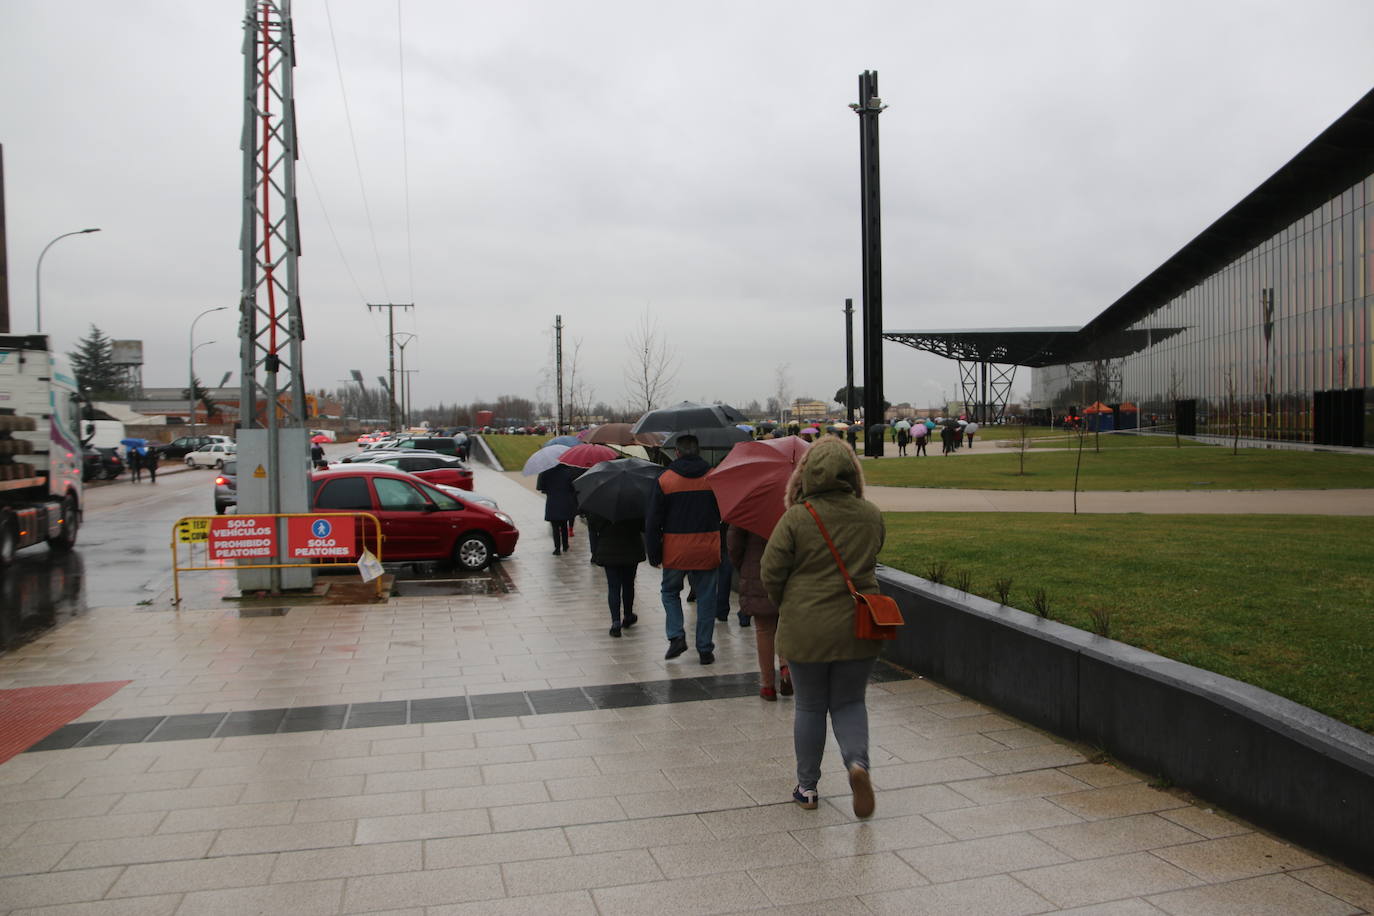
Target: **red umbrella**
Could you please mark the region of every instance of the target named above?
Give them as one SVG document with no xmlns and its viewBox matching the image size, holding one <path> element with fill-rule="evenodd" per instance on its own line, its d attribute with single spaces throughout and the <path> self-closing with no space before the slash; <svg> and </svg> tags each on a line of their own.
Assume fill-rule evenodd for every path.
<svg viewBox="0 0 1374 916">
<path fill-rule="evenodd" d="M 605 445 L 584 443 L 570 448 L 559 456 L 558 463 L 575 467 L 588 468 L 602 461 L 612 460 L 621 457 L 619 453 Z"/>
<path fill-rule="evenodd" d="M 721 463 L 707 474 L 707 480 L 713 490 L 723 520 L 764 537 L 769 537 L 784 511 L 784 497 L 787 480 L 811 444 L 795 436 L 784 438 L 741 442 L 735 446 Z"/>
<path fill-rule="evenodd" d="M 312 444 L 320 444 L 332 441 L 329 437 L 323 434 L 317 434 L 310 439 Z"/>
</svg>

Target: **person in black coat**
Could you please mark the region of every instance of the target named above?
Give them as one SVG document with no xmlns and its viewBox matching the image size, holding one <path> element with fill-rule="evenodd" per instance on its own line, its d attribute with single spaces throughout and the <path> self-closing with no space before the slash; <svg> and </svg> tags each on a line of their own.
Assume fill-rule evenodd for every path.
<svg viewBox="0 0 1374 916">
<path fill-rule="evenodd" d="M 635 582 L 638 566 L 646 557 L 643 535 L 644 522 L 642 518 L 625 519 L 613 522 L 595 513 L 587 513 L 588 529 L 593 542 L 592 561 L 604 569 L 608 589 L 608 604 L 612 622 L 609 635 L 616 638 L 621 636 L 622 627 L 629 628 L 637 622 L 637 616 L 633 611 Z"/>
<path fill-rule="evenodd" d="M 536 488 L 546 495 L 545 519 L 551 523 L 554 547 L 553 555 L 557 556 L 568 550 L 569 532 L 572 521 L 578 513 L 578 498 L 572 483 L 585 469 L 557 464 L 537 475 Z"/>
</svg>

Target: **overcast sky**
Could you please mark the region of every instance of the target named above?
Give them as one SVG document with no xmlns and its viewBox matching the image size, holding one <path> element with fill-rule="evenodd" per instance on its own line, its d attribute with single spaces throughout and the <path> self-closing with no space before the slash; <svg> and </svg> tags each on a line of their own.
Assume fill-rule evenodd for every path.
<svg viewBox="0 0 1374 916">
<path fill-rule="evenodd" d="M 827 399 L 844 383 L 843 299 L 861 299 L 857 98 L 858 73 L 877 69 L 887 111 L 880 120 L 886 330 L 1084 324 L 1263 181 L 1374 85 L 1374 4 L 1366 0 L 959 2 L 512 2 L 297 0 L 294 4 L 306 385 L 333 389 L 356 367 L 371 382 L 386 369 L 386 322 L 366 302 L 415 302 L 396 328 L 419 336 L 406 350 L 416 405 L 539 394 L 552 363 L 552 324 L 559 313 L 596 400 L 624 404 L 626 336 L 649 314 L 681 357 L 674 398 L 765 401 L 785 364 L 793 395 Z M 12 331 L 34 329 L 34 268 L 42 247 L 60 233 L 97 225 L 103 232 L 61 240 L 43 264 L 44 330 L 69 351 L 93 322 L 112 337 L 145 341 L 145 386 L 184 385 L 189 326 L 198 311 L 239 301 L 243 4 L 234 0 L 2 0 L 0 21 L 0 143 L 4 144 Z M 957 393 L 956 365 L 891 343 L 885 349 L 887 399 L 922 406 Z M 206 316 L 196 330 L 198 375 L 209 384 L 239 365 L 234 310 Z"/>
</svg>

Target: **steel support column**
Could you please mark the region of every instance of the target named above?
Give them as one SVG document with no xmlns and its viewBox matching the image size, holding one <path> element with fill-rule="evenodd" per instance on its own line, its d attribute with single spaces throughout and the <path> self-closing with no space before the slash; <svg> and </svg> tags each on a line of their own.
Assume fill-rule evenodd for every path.
<svg viewBox="0 0 1374 916">
<path fill-rule="evenodd" d="M 859 78 L 859 101 L 850 105 L 859 117 L 860 124 L 863 297 L 864 405 L 864 454 L 869 457 L 882 457 L 884 448 L 883 430 L 873 428 L 883 422 L 882 311 L 882 281 L 879 138 L 878 117 L 886 107 L 879 96 L 877 71 L 864 71 Z"/>
</svg>

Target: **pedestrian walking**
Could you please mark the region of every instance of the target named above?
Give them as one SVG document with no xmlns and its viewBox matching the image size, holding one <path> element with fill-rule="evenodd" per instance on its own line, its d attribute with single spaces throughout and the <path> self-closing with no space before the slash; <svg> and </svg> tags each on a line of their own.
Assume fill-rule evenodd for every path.
<svg viewBox="0 0 1374 916">
<path fill-rule="evenodd" d="M 572 521 L 577 514 L 578 506 L 577 494 L 571 483 L 585 470 L 562 464 L 556 464 L 539 474 L 536 480 L 536 489 L 545 494 L 545 519 L 551 526 L 554 546 L 553 555 L 558 556 L 567 551 Z"/>
<path fill-rule="evenodd" d="M 142 463 L 147 471 L 150 483 L 156 483 L 156 479 L 159 463 L 158 453 L 154 447 L 148 447 L 142 456 Z"/>
<path fill-rule="evenodd" d="M 784 696 L 793 695 L 793 685 L 786 659 L 776 657 L 775 640 L 779 610 L 769 597 L 762 580 L 760 566 L 768 540 L 741 527 L 732 525 L 727 528 L 726 540 L 731 563 L 739 573 L 739 600 L 741 617 L 748 614 L 754 628 L 759 667 L 761 676 L 760 697 L 766 701 L 775 702 L 779 693 Z"/>
<path fill-rule="evenodd" d="M 945 425 L 941 428 L 942 450 L 942 454 L 947 456 L 953 452 L 955 439 L 958 434 L 954 425 L 950 423 Z"/>
<path fill-rule="evenodd" d="M 638 566 L 645 558 L 643 535 L 644 520 L 640 517 L 613 521 L 594 513 L 587 513 L 586 518 L 592 546 L 592 562 L 603 568 L 607 584 L 608 606 L 611 618 L 610 637 L 621 638 L 623 628 L 631 627 L 639 620 L 634 611 L 634 592 Z"/>
<path fill-rule="evenodd" d="M 963 432 L 966 438 L 966 446 L 971 449 L 973 445 L 975 435 L 979 429 L 979 424 L 974 421 L 970 421 L 963 427 Z"/>
<path fill-rule="evenodd" d="M 903 427 L 897 430 L 897 443 L 899 456 L 906 456 L 906 452 L 910 439 L 910 434 L 907 428 Z"/>
<path fill-rule="evenodd" d="M 325 459 L 325 453 L 322 444 L 318 443 L 312 443 L 310 450 L 313 467 L 317 469 L 321 469 L 327 467 L 327 463 Z"/>
<path fill-rule="evenodd" d="M 142 475 L 142 467 L 143 463 L 139 448 L 135 447 L 128 447 L 126 450 L 126 463 L 129 468 L 132 482 L 137 482 L 141 481 Z"/>
<path fill-rule="evenodd" d="M 912 429 L 912 434 L 915 445 L 917 456 L 927 456 L 926 447 L 928 439 L 928 427 L 923 423 L 916 423 Z"/>
<path fill-rule="evenodd" d="M 689 582 L 697 597 L 695 643 L 701 665 L 709 665 L 715 661 L 713 640 L 718 569 L 721 561 L 721 522 L 714 494 L 705 478 L 710 465 L 699 456 L 699 442 L 696 436 L 684 435 L 677 438 L 676 458 L 658 479 L 657 486 L 651 491 L 644 536 L 648 560 L 655 568 L 662 567 L 660 594 L 665 613 L 665 631 L 669 644 L 664 659 L 676 658 L 687 650 L 681 595 L 684 580 Z"/>
<path fill-rule="evenodd" d="M 715 609 L 716 622 L 727 622 L 730 614 L 730 596 L 736 568 L 733 564 L 726 547 L 726 524 L 721 525 L 721 560 L 717 573 L 717 599 Z M 745 614 L 742 603 L 737 622 L 743 628 L 751 625 L 749 615 Z"/>
<path fill-rule="evenodd" d="M 779 610 L 776 649 L 787 661 L 797 695 L 793 730 L 798 779 L 792 797 L 803 809 L 816 809 L 828 716 L 848 774 L 855 816 L 871 817 L 875 804 L 869 772 L 869 738 L 865 691 L 881 643 L 855 636 L 855 601 L 812 511 L 822 520 L 859 592 L 877 592 L 876 558 L 884 540 L 884 524 L 878 508 L 863 498 L 863 474 L 856 454 L 841 442 L 819 442 L 802 457 L 788 483 L 785 502 L 788 507 L 772 534 L 759 567 L 766 592 Z"/>
</svg>

